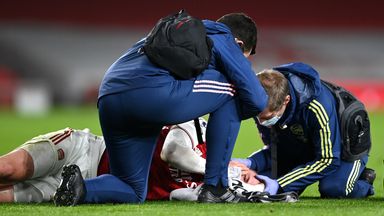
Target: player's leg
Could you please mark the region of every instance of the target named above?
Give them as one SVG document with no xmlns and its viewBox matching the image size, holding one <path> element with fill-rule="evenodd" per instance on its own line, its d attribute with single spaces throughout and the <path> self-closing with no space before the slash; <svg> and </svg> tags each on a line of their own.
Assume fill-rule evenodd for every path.
<svg viewBox="0 0 384 216">
<path fill-rule="evenodd" d="M 17 149 L 4 156 L 0 157 L 0 181 L 3 185 L 0 185 L 1 195 L 2 196 L 1 201 L 8 202 L 38 202 L 49 201 L 60 181 L 60 177 L 56 175 L 61 168 L 65 160 L 58 162 L 58 156 L 53 144 L 43 139 L 39 141 L 29 141 Z M 11 187 L 3 183 L 14 183 Z"/>
<path fill-rule="evenodd" d="M 3 184 L 0 184 L 1 196 L 0 200 L 3 202 L 38 202 L 49 201 L 59 183 L 60 178 L 54 176 L 59 171 L 53 172 L 55 165 L 60 166 L 60 164 L 56 163 L 57 159 L 57 155 L 51 143 L 47 141 L 40 141 L 38 142 L 28 142 L 17 149 L 4 156 L 0 157 L 0 180 Z M 3 183 L 15 183 L 11 185 L 5 184 Z"/>
<path fill-rule="evenodd" d="M 6 186 L 4 185 L 5 186 L 0 186 L 0 203 L 5 203 L 14 202 L 14 197 L 13 186 L 11 185 Z"/>
<path fill-rule="evenodd" d="M 53 175 L 51 176 L 46 176 L 39 178 L 32 179 L 17 183 L 17 184 L 13 185 L 13 190 L 14 202 L 21 203 L 36 203 L 47 202 L 51 201 L 54 193 L 60 182 L 60 179 L 58 175 Z"/>
<path fill-rule="evenodd" d="M 0 183 L 11 183 L 18 182 L 33 178 L 37 178 L 48 175 L 53 175 L 57 173 L 62 166 L 65 160 L 59 161 L 57 153 L 52 143 L 48 141 L 42 140 L 40 141 L 28 142 L 17 149 L 1 157 L 0 158 Z"/>
<path fill-rule="evenodd" d="M 363 198 L 373 194 L 373 186 L 365 180 L 359 179 L 359 178 L 365 167 L 368 160 L 368 155 L 362 159 L 351 162 L 341 161 L 340 167 L 332 174 L 326 177 L 319 182 L 319 190 L 322 197 L 333 198 L 346 198 L 344 197 L 353 198 Z"/>
<path fill-rule="evenodd" d="M 0 157 L 0 184 L 8 184 L 20 181 L 23 181 L 33 176 L 34 169 L 33 160 L 29 153 L 22 149 L 17 149 L 5 155 Z"/>
<path fill-rule="evenodd" d="M 28 166 L 28 173 L 31 174 L 27 179 L 33 179 L 48 176 L 48 175 L 52 176 L 57 174 L 61 172 L 62 167 L 68 158 L 70 157 L 71 153 L 69 149 L 71 149 L 74 147 L 68 149 L 64 148 L 62 149 L 65 156 L 64 158 L 59 158 L 57 146 L 63 145 L 60 143 L 56 145 L 43 138 L 39 141 L 33 140 L 29 141 L 22 145 L 17 151 L 21 150 L 25 154 L 28 161 L 23 160 L 23 166 L 21 167 Z M 68 145 L 73 145 L 71 144 L 65 144 Z"/>
</svg>

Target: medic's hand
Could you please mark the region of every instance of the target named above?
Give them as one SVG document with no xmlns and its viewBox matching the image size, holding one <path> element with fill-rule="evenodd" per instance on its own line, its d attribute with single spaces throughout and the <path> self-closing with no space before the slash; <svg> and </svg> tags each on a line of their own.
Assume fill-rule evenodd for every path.
<svg viewBox="0 0 384 216">
<path fill-rule="evenodd" d="M 264 191 L 269 193 L 271 195 L 276 195 L 277 192 L 279 188 L 279 185 L 277 181 L 266 176 L 261 175 L 257 175 L 256 178 L 257 178 L 263 182 L 264 182 L 265 186 L 265 187 Z"/>
<path fill-rule="evenodd" d="M 241 164 L 247 167 L 248 168 L 252 167 L 251 166 L 251 162 L 252 164 L 251 160 L 250 160 L 246 158 L 232 158 L 230 162 L 230 163 L 234 163 L 233 165 L 239 166 L 239 164 Z"/>
</svg>

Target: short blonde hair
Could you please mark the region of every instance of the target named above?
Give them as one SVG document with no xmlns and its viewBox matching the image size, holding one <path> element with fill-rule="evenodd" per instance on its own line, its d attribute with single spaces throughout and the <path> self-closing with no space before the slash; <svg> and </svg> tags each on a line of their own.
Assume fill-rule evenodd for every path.
<svg viewBox="0 0 384 216">
<path fill-rule="evenodd" d="M 286 97 L 290 93 L 289 88 L 288 81 L 283 74 L 275 70 L 271 69 L 265 69 L 260 72 L 257 75 L 268 96 L 269 96 L 268 107 L 270 111 L 275 111 L 279 110 L 282 106 Z"/>
</svg>

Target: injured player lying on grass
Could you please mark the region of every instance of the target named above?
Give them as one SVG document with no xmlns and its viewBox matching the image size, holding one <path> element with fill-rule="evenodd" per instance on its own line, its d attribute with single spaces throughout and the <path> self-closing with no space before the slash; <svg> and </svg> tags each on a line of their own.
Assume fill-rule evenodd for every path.
<svg viewBox="0 0 384 216">
<path fill-rule="evenodd" d="M 51 201 L 54 193 L 60 182 L 63 166 L 74 164 L 78 166 L 82 176 L 85 179 L 109 173 L 109 163 L 103 138 L 90 133 L 88 129 L 78 130 L 68 128 L 35 137 L 13 151 L 0 158 L 0 202 L 16 202 L 20 203 L 43 202 Z M 206 150 L 205 143 L 198 143 L 194 121 L 181 124 L 164 127 L 158 139 L 156 151 L 154 155 L 150 172 L 148 200 L 168 200 L 170 192 L 176 189 L 185 188 L 195 189 L 202 183 L 205 165 L 205 154 Z M 233 163 L 229 173 L 234 177 L 233 185 L 238 184 L 237 179 L 248 191 L 262 191 L 264 185 L 257 180 L 254 173 L 245 167 L 238 167 Z M 206 122 L 201 117 L 200 121 L 201 129 L 204 138 Z"/>
<path fill-rule="evenodd" d="M 173 126 L 173 132 L 167 135 L 160 155 L 163 161 L 165 161 L 172 167 L 189 172 L 203 175 L 205 170 L 206 147 L 205 142 L 205 134 L 206 124 L 205 120 L 200 119 L 200 125 L 201 133 L 200 138 L 196 130 L 197 124 L 193 125 L 193 121 L 178 125 Z M 231 161 L 228 170 L 228 181 L 230 189 L 234 191 L 236 195 L 242 197 L 244 202 L 296 202 L 299 196 L 295 193 L 289 193 L 279 194 L 271 196 L 265 190 L 268 186 L 265 181 L 268 177 L 259 175 L 254 171 L 245 166 L 244 164 L 236 161 Z M 201 191 L 202 185 L 202 180 L 197 187 L 183 187 L 172 191 L 169 196 L 169 200 L 192 201 L 197 201 L 198 196 Z M 150 181 L 152 176 L 151 174 Z"/>
</svg>

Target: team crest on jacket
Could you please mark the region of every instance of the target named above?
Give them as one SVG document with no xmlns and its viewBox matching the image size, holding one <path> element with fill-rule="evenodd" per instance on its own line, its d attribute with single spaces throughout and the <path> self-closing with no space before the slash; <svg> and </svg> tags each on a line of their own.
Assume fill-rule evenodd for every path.
<svg viewBox="0 0 384 216">
<path fill-rule="evenodd" d="M 292 133 L 293 134 L 297 136 L 302 136 L 304 135 L 304 131 L 302 125 L 298 124 L 293 124 L 290 128 L 290 129 Z"/>
<path fill-rule="evenodd" d="M 294 125 L 290 126 L 290 130 L 291 132 L 296 138 L 297 139 L 305 143 L 307 143 L 308 139 L 305 137 L 304 130 L 302 126 L 303 125 L 297 124 L 292 124 Z"/>
</svg>

